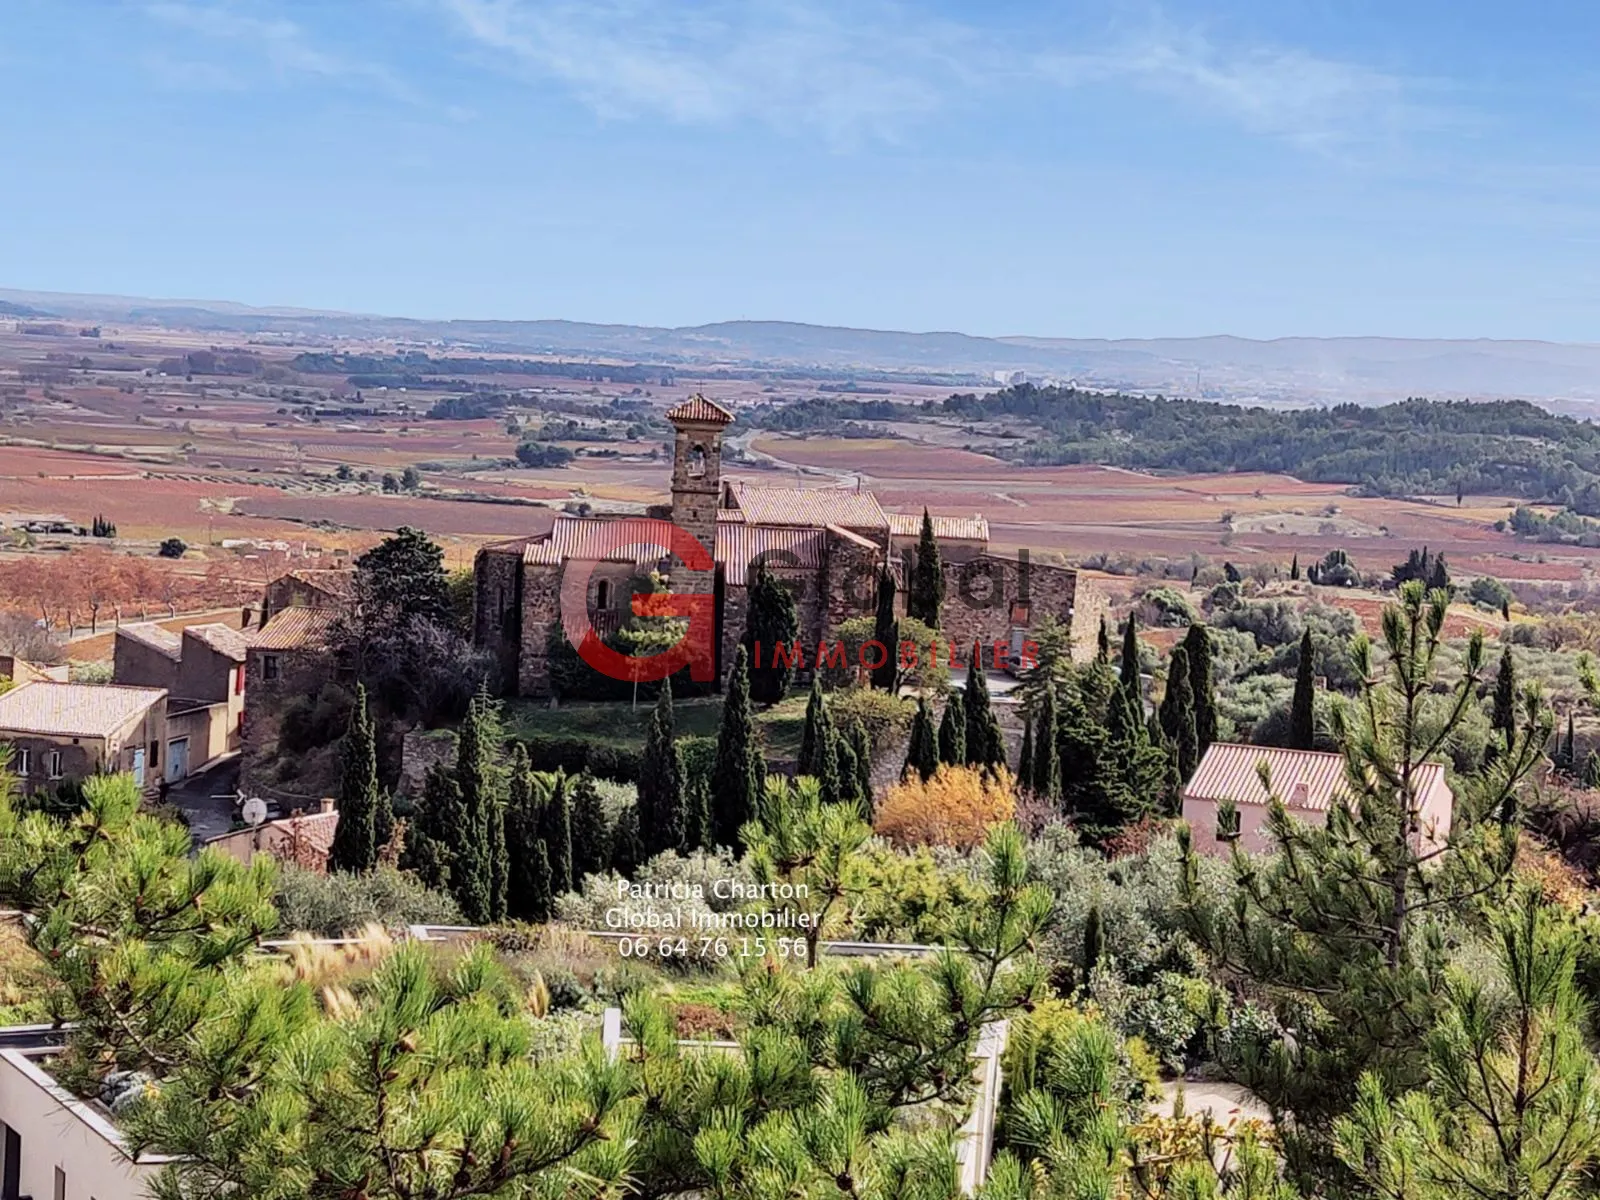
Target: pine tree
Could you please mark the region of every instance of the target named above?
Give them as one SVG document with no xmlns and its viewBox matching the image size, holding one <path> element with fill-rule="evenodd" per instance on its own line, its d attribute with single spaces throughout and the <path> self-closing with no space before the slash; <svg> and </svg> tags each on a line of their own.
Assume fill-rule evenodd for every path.
<svg viewBox="0 0 1600 1200">
<path fill-rule="evenodd" d="M 541 811 L 541 839 L 545 845 L 550 868 L 552 893 L 556 897 L 570 892 L 574 889 L 571 796 L 573 782 L 564 775 L 557 779 L 553 792 Z"/>
<path fill-rule="evenodd" d="M 1507 1200 L 1581 1195 L 1600 1153 L 1600 1066 L 1584 1037 L 1589 1009 L 1575 977 L 1582 938 L 1569 919 L 1530 887 L 1495 924 L 1498 978 L 1486 980 L 1466 971 L 1453 971 L 1443 990 L 1443 1009 L 1425 1044 L 1428 1069 L 1423 1087 L 1398 1096 L 1376 1072 L 1361 1077 L 1352 1111 L 1334 1123 L 1336 1156 L 1371 1195 L 1416 1200 L 1450 1200 L 1468 1196 Z"/>
<path fill-rule="evenodd" d="M 1311 633 L 1308 628 L 1302 636 L 1296 679 L 1291 708 L 1289 736 L 1289 748 L 1304 750 L 1315 749 L 1315 705 L 1314 654 Z"/>
<path fill-rule="evenodd" d="M 1040 799 L 1053 804 L 1059 802 L 1061 797 L 1061 778 L 1056 700 L 1056 688 L 1048 684 L 1043 691 L 1035 724 L 1036 730 L 1034 742 L 1032 789 Z"/>
<path fill-rule="evenodd" d="M 779 665 L 775 649 L 779 643 L 794 644 L 799 636 L 798 614 L 793 596 L 771 572 L 764 561 L 758 563 L 749 587 L 747 624 L 742 644 L 750 655 L 750 693 L 753 701 L 768 706 L 774 705 L 783 699 L 792 683 L 794 672 L 793 665 Z"/>
<path fill-rule="evenodd" d="M 961 699 L 964 707 L 966 764 L 982 766 L 1003 766 L 1006 760 L 1003 738 L 991 704 L 986 676 L 981 666 L 981 644 L 975 644 L 970 662 Z"/>
<path fill-rule="evenodd" d="M 1110 635 L 1106 616 L 1103 612 L 1100 617 L 1097 637 L 1096 664 L 1104 666 L 1110 663 Z"/>
<path fill-rule="evenodd" d="M 896 691 L 898 642 L 898 626 L 894 611 L 896 595 L 894 578 L 888 568 L 879 571 L 874 639 L 885 648 L 883 663 L 872 670 L 871 683 L 874 688 L 891 692 Z"/>
<path fill-rule="evenodd" d="M 1514 666 L 1510 646 L 1503 649 L 1499 664 L 1495 688 L 1491 724 L 1494 729 L 1499 730 L 1508 742 L 1515 734 L 1517 689 Z"/>
<path fill-rule="evenodd" d="M 920 620 L 932 630 L 940 627 L 945 588 L 941 557 L 930 514 L 925 507 L 906 608 L 907 616 Z"/>
<path fill-rule="evenodd" d="M 631 878 L 646 858 L 641 840 L 638 809 L 636 804 L 628 804 L 619 813 L 613 837 L 612 848 L 611 869 L 626 878 Z"/>
<path fill-rule="evenodd" d="M 502 778 L 494 758 L 499 740 L 499 725 L 493 701 L 481 690 L 470 702 L 459 736 L 454 780 L 460 795 L 461 824 L 452 835 L 452 889 L 465 918 L 475 924 L 488 924 L 503 916 L 505 907 L 504 892 L 496 896 L 491 823 L 502 818 L 504 802 L 501 794 Z"/>
<path fill-rule="evenodd" d="M 723 706 L 716 758 L 711 777 L 711 804 L 710 841 L 712 845 L 742 850 L 740 831 L 746 823 L 757 818 L 765 771 L 759 748 L 749 694 L 748 653 L 742 645 L 737 651 Z"/>
<path fill-rule="evenodd" d="M 585 771 L 572 788 L 570 826 L 572 882 L 575 890 L 581 890 L 585 876 L 604 872 L 611 860 L 611 836 L 600 794 L 592 775 Z"/>
<path fill-rule="evenodd" d="M 1205 625 L 1196 622 L 1191 624 L 1182 643 L 1188 657 L 1190 684 L 1194 707 L 1197 754 L 1201 759 L 1217 737 L 1217 712 L 1212 663 L 1212 646 L 1209 631 Z"/>
<path fill-rule="evenodd" d="M 1296 552 L 1292 559 L 1290 574 L 1290 580 L 1300 580 L 1300 568 L 1298 562 L 1298 556 Z"/>
<path fill-rule="evenodd" d="M 1104 957 L 1106 949 L 1105 934 L 1100 907 L 1096 904 L 1092 904 L 1088 911 L 1085 923 L 1081 967 L 1083 981 L 1088 981 Z"/>
<path fill-rule="evenodd" d="M 917 710 L 912 724 L 903 774 L 914 771 L 924 780 L 931 778 L 937 769 L 939 762 L 934 731 L 925 698 L 919 698 Z"/>
<path fill-rule="evenodd" d="M 1019 753 L 1018 763 L 1015 775 L 1020 787 L 1031 789 L 1031 782 L 1035 773 L 1033 723 L 1024 717 L 1024 730 Z"/>
<path fill-rule="evenodd" d="M 1198 863 L 1186 829 L 1178 831 L 1183 853 L 1180 892 L 1189 930 L 1218 966 L 1257 986 L 1316 997 L 1323 1012 L 1315 1030 L 1302 1027 L 1296 1048 L 1273 1047 L 1249 1066 L 1246 1082 L 1274 1106 L 1314 1123 L 1348 1107 L 1362 1071 L 1377 1071 L 1386 1086 L 1410 1086 L 1425 1075 L 1422 1052 L 1442 997 L 1439 980 L 1448 933 L 1469 912 L 1491 909 L 1501 902 L 1517 855 L 1517 791 L 1542 757 L 1554 723 L 1532 689 L 1518 697 L 1525 714 L 1515 740 L 1486 772 L 1458 781 L 1452 826 L 1444 832 L 1429 829 L 1422 806 L 1423 764 L 1436 760 L 1476 701 L 1485 663 L 1481 632 L 1467 642 L 1461 676 L 1443 697 L 1436 687 L 1436 662 L 1447 610 L 1447 597 L 1408 580 L 1381 620 L 1388 658 L 1380 672 L 1366 636 L 1356 637 L 1351 656 L 1363 695 L 1333 710 L 1333 738 L 1344 756 L 1343 784 L 1351 798 L 1330 808 L 1325 827 L 1302 822 L 1279 801 L 1271 803 L 1266 830 L 1279 853 L 1268 857 L 1249 856 L 1235 863 L 1236 896 L 1220 905 L 1199 886 Z"/>
<path fill-rule="evenodd" d="M 1124 692 L 1142 705 L 1143 697 L 1143 690 L 1139 660 L 1136 616 L 1130 612 L 1125 628 L 1120 663 L 1120 684 Z"/>
<path fill-rule="evenodd" d="M 966 764 L 966 741 L 965 708 L 959 697 L 952 696 L 945 705 L 938 729 L 938 761 L 943 764 L 962 765 Z"/>
<path fill-rule="evenodd" d="M 330 870 L 365 873 L 376 865 L 377 849 L 375 822 L 379 800 L 374 729 L 369 717 L 365 688 L 358 683 L 348 727 L 341 744 L 341 778 L 337 809 L 339 814 L 328 862 Z"/>
<path fill-rule="evenodd" d="M 677 752 L 670 677 L 663 680 L 659 696 L 647 728 L 638 789 L 638 835 L 645 861 L 667 850 L 678 850 L 683 844 L 687 825 Z"/>
<path fill-rule="evenodd" d="M 1182 644 L 1174 648 L 1169 660 L 1166 690 L 1159 711 L 1159 724 L 1172 752 L 1180 785 L 1189 779 L 1198 764 L 1199 758 L 1196 715 L 1188 655 Z"/>
<path fill-rule="evenodd" d="M 850 740 L 853 747 L 857 774 L 856 791 L 860 815 L 863 819 L 870 823 L 873 817 L 874 807 L 873 789 L 871 776 L 872 764 L 871 746 L 865 727 L 860 720 L 852 721 L 850 729 Z"/>
</svg>

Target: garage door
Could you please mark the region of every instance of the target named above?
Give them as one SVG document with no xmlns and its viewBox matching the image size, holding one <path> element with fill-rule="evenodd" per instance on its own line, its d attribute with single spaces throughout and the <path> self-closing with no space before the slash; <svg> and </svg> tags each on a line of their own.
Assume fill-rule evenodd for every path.
<svg viewBox="0 0 1600 1200">
<path fill-rule="evenodd" d="M 171 782 L 181 781 L 188 775 L 189 741 L 186 737 L 171 740 L 168 744 L 167 779 Z"/>
</svg>

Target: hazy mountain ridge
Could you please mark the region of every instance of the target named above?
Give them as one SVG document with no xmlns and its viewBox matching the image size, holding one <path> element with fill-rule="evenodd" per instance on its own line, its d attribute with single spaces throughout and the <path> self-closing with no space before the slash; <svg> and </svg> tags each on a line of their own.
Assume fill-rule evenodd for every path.
<svg viewBox="0 0 1600 1200">
<path fill-rule="evenodd" d="M 668 363 L 810 367 L 834 369 L 944 371 L 965 376 L 1011 370 L 1092 385 L 1270 403 L 1378 403 L 1413 395 L 1526 398 L 1584 409 L 1600 400 L 1600 345 L 1518 340 L 1361 337 L 1250 339 L 1228 335 L 1140 339 L 1085 339 L 1020 336 L 989 338 L 949 331 L 921 333 L 812 325 L 797 322 L 742 320 L 675 328 L 548 320 L 434 320 L 195 300 L 169 300 L 0 289 L 3 300 L 72 318 L 161 324 L 234 334 L 286 333 L 316 338 L 382 337 L 504 352 L 577 354 Z"/>
</svg>

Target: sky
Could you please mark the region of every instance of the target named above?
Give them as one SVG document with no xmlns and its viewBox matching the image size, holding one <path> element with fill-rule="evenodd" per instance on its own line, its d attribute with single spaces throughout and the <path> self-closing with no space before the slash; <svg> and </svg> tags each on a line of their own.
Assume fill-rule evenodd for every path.
<svg viewBox="0 0 1600 1200">
<path fill-rule="evenodd" d="M 1600 6 L 1563 0 L 1240 0 L 1212 4 L 1045 0 L 155 0 L 0 0 L 0 287 L 233 301 L 435 318 L 562 319 L 677 326 L 735 319 L 1063 337 L 1362 335 L 1600 339 Z"/>
</svg>

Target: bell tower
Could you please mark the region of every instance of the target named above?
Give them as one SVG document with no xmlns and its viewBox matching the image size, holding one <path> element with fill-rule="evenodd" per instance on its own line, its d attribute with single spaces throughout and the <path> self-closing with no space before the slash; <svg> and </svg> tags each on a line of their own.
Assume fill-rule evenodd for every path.
<svg viewBox="0 0 1600 1200">
<path fill-rule="evenodd" d="M 723 430 L 734 420 L 733 414 L 698 394 L 669 410 L 665 415 L 675 428 L 671 489 L 673 522 L 699 540 L 709 553 L 715 553 L 716 514 L 721 488 L 720 472 Z M 674 585 L 673 591 L 687 593 L 710 593 L 715 579 L 709 572 L 686 573 L 685 586 Z"/>
</svg>

